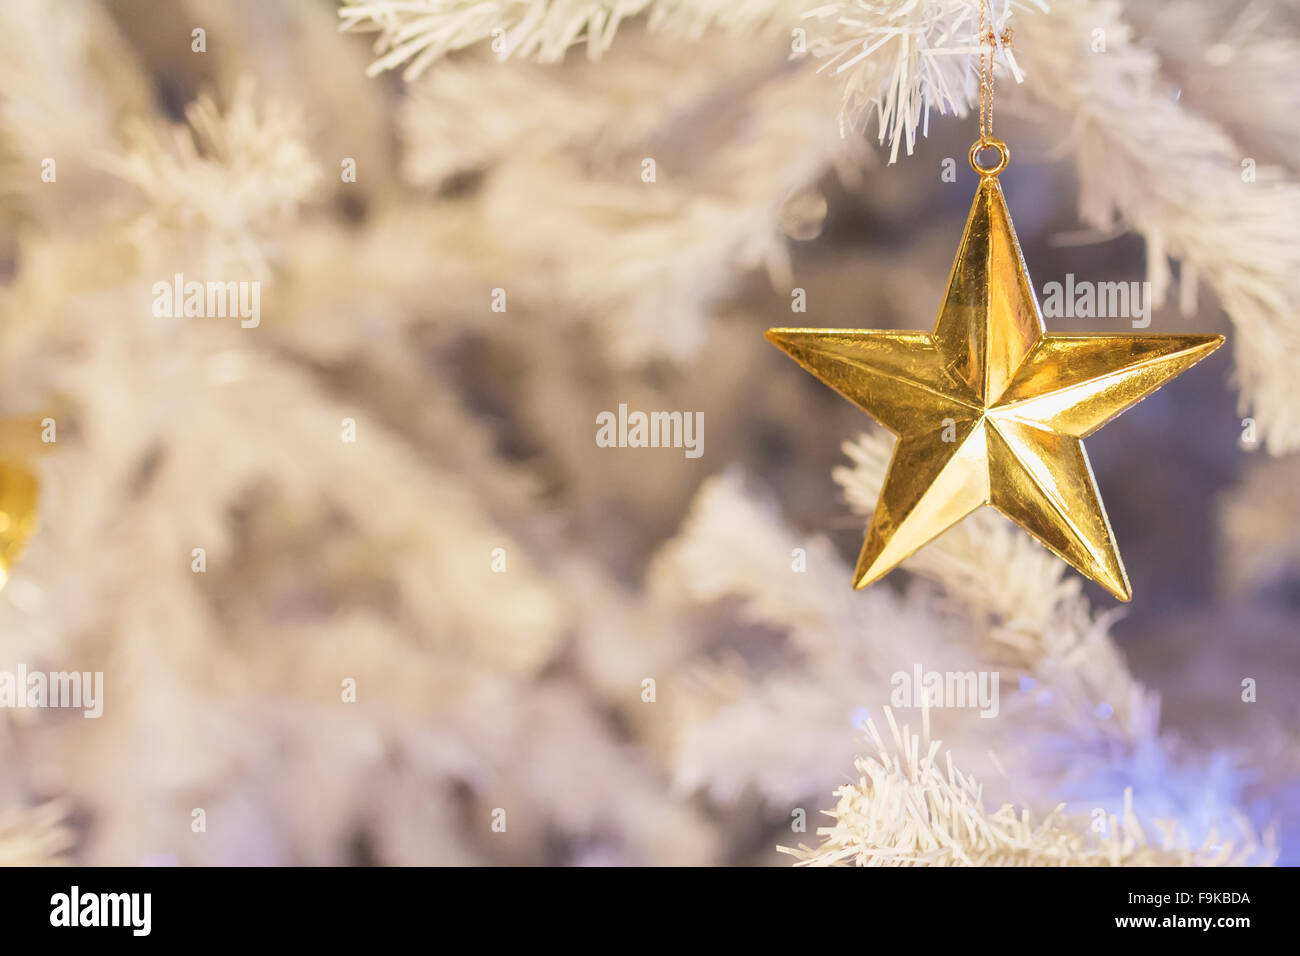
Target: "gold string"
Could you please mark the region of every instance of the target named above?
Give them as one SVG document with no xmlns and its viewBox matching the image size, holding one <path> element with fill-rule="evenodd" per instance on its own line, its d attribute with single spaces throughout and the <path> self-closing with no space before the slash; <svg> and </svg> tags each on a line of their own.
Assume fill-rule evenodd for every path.
<svg viewBox="0 0 1300 956">
<path fill-rule="evenodd" d="M 979 0 L 980 100 L 980 144 L 985 147 L 993 140 L 994 60 L 995 48 L 998 39 L 993 30 L 991 0 Z M 1011 46 L 1011 31 L 1007 30 L 1000 38 L 1004 46 Z M 985 48 L 986 43 L 989 48 L 986 55 Z M 986 5 L 988 12 L 986 19 Z"/>
<path fill-rule="evenodd" d="M 1005 143 L 993 136 L 994 58 L 999 40 L 993 29 L 992 0 L 979 0 L 980 108 L 980 126 L 979 137 L 970 149 L 969 160 L 972 168 L 983 177 L 995 177 L 1008 165 L 1010 154 Z M 998 153 L 998 161 L 990 166 L 983 166 L 977 156 L 986 149 L 995 149 Z M 1004 48 L 1011 45 L 1011 32 L 1007 29 L 1000 39 Z"/>
<path fill-rule="evenodd" d="M 991 64 L 992 58 L 991 49 L 987 58 L 984 49 L 986 40 L 992 45 L 991 30 L 986 30 L 986 4 L 992 0 L 979 0 L 980 7 L 979 34 L 980 64 L 980 144 L 987 145 L 992 135 L 992 117 L 993 83 Z M 989 9 L 989 19 L 991 20 L 993 12 Z"/>
</svg>

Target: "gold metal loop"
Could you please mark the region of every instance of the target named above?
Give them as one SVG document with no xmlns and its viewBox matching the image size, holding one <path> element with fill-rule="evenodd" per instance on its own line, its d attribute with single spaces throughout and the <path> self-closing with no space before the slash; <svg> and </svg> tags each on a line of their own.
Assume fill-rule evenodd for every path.
<svg viewBox="0 0 1300 956">
<path fill-rule="evenodd" d="M 1009 147 L 1002 140 L 990 137 L 986 139 L 977 140 L 970 149 L 969 160 L 971 167 L 980 175 L 985 177 L 998 175 L 1008 165 L 1010 157 Z M 982 166 L 977 159 L 978 154 L 987 149 L 992 149 L 998 151 L 999 159 L 995 165 L 988 167 Z"/>
</svg>

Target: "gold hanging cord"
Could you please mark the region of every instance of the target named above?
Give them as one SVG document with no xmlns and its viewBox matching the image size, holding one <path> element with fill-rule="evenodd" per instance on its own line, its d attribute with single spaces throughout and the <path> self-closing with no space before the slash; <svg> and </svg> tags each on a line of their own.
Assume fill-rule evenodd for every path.
<svg viewBox="0 0 1300 956">
<path fill-rule="evenodd" d="M 994 56 L 998 39 L 993 30 L 991 0 L 979 0 L 979 26 L 978 30 L 980 57 L 980 115 L 979 138 L 971 148 L 969 159 L 972 168 L 982 176 L 997 176 L 1009 162 L 1009 150 L 1004 142 L 993 136 L 994 66 Z M 987 149 L 994 149 L 999 153 L 998 161 L 992 166 L 983 166 L 978 161 L 978 154 Z M 1011 36 L 1009 29 L 1001 38 L 1003 45 L 1010 46 Z"/>
</svg>

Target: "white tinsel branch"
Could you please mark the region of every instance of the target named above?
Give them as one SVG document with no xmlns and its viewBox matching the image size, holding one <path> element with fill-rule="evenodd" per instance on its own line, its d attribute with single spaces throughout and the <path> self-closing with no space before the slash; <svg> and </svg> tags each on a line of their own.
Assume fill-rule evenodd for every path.
<svg viewBox="0 0 1300 956">
<path fill-rule="evenodd" d="M 258 105 L 252 78 L 244 78 L 224 111 L 211 96 L 203 95 L 186 108 L 187 124 L 156 131 L 140 121 L 128 125 L 129 148 L 122 153 L 105 155 L 101 165 L 139 190 L 148 208 L 130 229 L 137 244 L 167 246 L 197 234 L 203 236 L 208 267 L 216 271 L 223 261 L 265 279 L 268 274 L 267 237 L 275 227 L 289 222 L 320 180 L 321 170 L 305 140 L 301 112 L 289 103 L 274 99 Z"/>
<path fill-rule="evenodd" d="M 562 59 L 569 47 L 584 42 L 592 59 L 609 50 L 619 26 L 645 12 L 648 29 L 694 40 L 711 26 L 733 33 L 790 29 L 792 57 L 812 53 L 843 89 L 842 131 L 862 129 L 873 113 L 878 119 L 880 142 L 889 141 L 893 163 L 903 142 L 912 153 L 918 127 L 927 122 L 930 109 L 962 116 L 978 101 L 979 6 L 967 0 L 848 0 L 808 7 L 809 0 L 508 0 L 486 3 L 469 0 L 344 0 L 339 12 L 342 30 L 378 33 L 370 76 L 402 66 L 405 80 L 413 80 L 451 52 L 489 41 L 497 59 L 524 58 L 551 64 Z M 991 0 L 989 29 L 996 35 L 992 56 L 1017 83 L 1024 79 L 1011 48 L 1003 39 L 1018 2 Z M 1029 0 L 1029 6 L 1046 11 L 1046 0 Z"/>
<path fill-rule="evenodd" d="M 913 151 L 918 129 L 926 133 L 931 109 L 964 117 L 979 100 L 979 4 L 964 0 L 947 0 L 896 2 L 889 0 L 842 0 L 813 8 L 803 15 L 811 21 L 809 51 L 824 61 L 818 70 L 831 72 L 844 87 L 842 127 L 850 131 L 863 130 L 875 115 L 880 143 L 890 142 L 890 163 L 897 161 L 899 146 L 905 142 L 909 156 Z M 1003 41 L 1016 5 L 1007 0 L 994 0 L 986 29 L 994 34 L 994 48 L 984 47 L 995 63 L 1000 63 L 1017 83 L 1024 78 L 1010 45 Z M 1040 0 L 1034 5 L 1044 11 L 1048 8 Z"/>
<path fill-rule="evenodd" d="M 1239 841 L 1221 840 L 1213 833 L 1197 847 L 1172 823 L 1155 823 L 1163 839 L 1151 845 L 1132 805 L 1132 791 L 1126 791 L 1123 815 L 1109 814 L 1101 834 L 1094 833 L 1090 821 L 1067 818 L 1063 803 L 1036 823 L 1030 811 L 1005 803 L 991 813 L 984 808 L 981 785 L 955 767 L 951 752 L 941 752 L 941 743 L 899 728 L 889 707 L 885 709 L 891 740 L 885 741 L 872 720 L 866 724 L 876 754 L 856 760 L 859 782 L 838 788 L 836 807 L 828 813 L 836 822 L 817 831 L 825 839 L 819 847 L 778 848 L 807 865 L 907 866 L 1234 866 L 1248 862 L 1260 851 L 1250 825 L 1238 820 Z"/>
<path fill-rule="evenodd" d="M 66 822 L 68 806 L 55 800 L 31 808 L 11 807 L 0 813 L 0 867 L 23 867 L 55 865 L 61 862 L 61 855 L 73 844 L 73 834 Z"/>
<path fill-rule="evenodd" d="M 371 76 L 402 66 L 405 80 L 416 79 L 432 64 L 452 52 L 487 41 L 498 59 L 519 58 L 551 63 L 561 60 L 571 46 L 585 43 L 589 57 L 596 58 L 606 51 L 624 23 L 648 12 L 648 28 L 693 40 L 712 26 L 734 32 L 751 31 L 795 21 L 808 0 L 487 0 L 344 0 L 338 12 L 342 30 L 379 33 L 374 45 L 377 58 L 367 71 Z"/>
</svg>

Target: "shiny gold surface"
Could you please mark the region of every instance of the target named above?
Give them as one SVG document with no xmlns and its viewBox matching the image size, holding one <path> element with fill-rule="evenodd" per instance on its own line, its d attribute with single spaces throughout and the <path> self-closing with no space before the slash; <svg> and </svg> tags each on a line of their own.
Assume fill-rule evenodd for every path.
<svg viewBox="0 0 1300 956">
<path fill-rule="evenodd" d="M 7 583 L 10 571 L 20 556 L 27 541 L 36 530 L 39 486 L 36 476 L 26 468 L 13 463 L 0 462 L 0 589 Z"/>
<path fill-rule="evenodd" d="M 1223 336 L 1140 334 L 1047 335 L 995 172 L 982 176 L 933 332 L 770 328 L 766 336 L 810 372 L 861 408 L 899 437 L 855 572 L 854 586 L 860 588 L 879 579 L 908 556 L 980 505 L 992 504 L 1071 565 L 1125 602 L 1131 598 L 1130 586 L 1081 440 L 1219 347 Z"/>
</svg>

